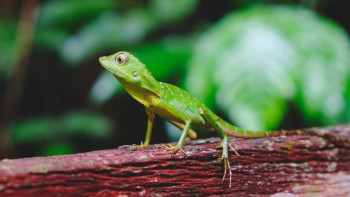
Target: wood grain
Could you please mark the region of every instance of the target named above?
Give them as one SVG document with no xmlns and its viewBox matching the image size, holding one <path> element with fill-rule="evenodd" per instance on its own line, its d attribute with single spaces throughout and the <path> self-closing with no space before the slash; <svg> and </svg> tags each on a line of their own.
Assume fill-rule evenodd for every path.
<svg viewBox="0 0 350 197">
<path fill-rule="evenodd" d="M 20 159 L 5 159 L 0 162 L 0 196 L 125 196 L 162 196 L 229 195 L 240 196 L 256 194 L 281 196 L 290 195 L 350 196 L 350 149 L 332 143 L 320 137 L 308 136 L 282 136 L 257 139 L 249 139 L 231 138 L 230 142 L 240 155 L 239 157 L 230 150 L 230 156 L 232 176 L 232 188 L 228 187 L 229 183 L 228 175 L 222 183 L 223 166 L 218 159 L 221 155 L 221 149 L 215 148 L 221 143 L 219 138 L 200 139 L 187 142 L 184 147 L 187 157 L 181 152 L 173 153 L 164 149 L 161 144 L 151 145 L 147 148 L 137 150 L 130 146 L 123 146 L 116 149 L 60 156 L 26 158 Z M 332 133 L 343 138 L 350 139 L 350 124 L 335 127 L 316 129 L 327 133 Z"/>
</svg>

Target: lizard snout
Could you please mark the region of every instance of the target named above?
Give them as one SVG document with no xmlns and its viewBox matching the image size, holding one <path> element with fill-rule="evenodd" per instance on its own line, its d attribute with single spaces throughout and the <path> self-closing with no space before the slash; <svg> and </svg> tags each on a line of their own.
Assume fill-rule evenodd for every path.
<svg viewBox="0 0 350 197">
<path fill-rule="evenodd" d="M 99 62 L 101 63 L 105 61 L 106 61 L 106 56 L 103 56 L 99 58 Z"/>
</svg>

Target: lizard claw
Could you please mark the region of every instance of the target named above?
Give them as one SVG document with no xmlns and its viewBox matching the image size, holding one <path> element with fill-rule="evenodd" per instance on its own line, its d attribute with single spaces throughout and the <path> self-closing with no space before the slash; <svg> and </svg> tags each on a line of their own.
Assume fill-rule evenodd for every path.
<svg viewBox="0 0 350 197">
<path fill-rule="evenodd" d="M 240 154 L 234 149 L 230 143 L 228 143 L 229 148 L 238 156 L 240 156 Z"/>
<path fill-rule="evenodd" d="M 232 174 L 230 164 L 228 157 L 222 157 L 217 160 L 225 162 L 224 163 L 224 174 L 222 179 L 222 183 L 224 181 L 226 176 L 227 170 L 228 168 L 229 174 L 229 188 L 231 188 L 232 178 Z"/>
<path fill-rule="evenodd" d="M 186 152 L 181 148 L 180 147 L 169 144 L 164 145 L 162 147 L 166 150 L 170 151 L 174 151 L 175 154 L 178 150 L 179 151 L 182 152 L 186 157 L 188 156 Z"/>
</svg>

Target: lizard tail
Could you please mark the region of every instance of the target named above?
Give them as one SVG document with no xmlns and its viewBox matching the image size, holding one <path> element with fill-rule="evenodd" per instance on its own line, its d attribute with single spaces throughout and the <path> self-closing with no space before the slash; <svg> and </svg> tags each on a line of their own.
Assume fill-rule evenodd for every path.
<svg viewBox="0 0 350 197">
<path fill-rule="evenodd" d="M 297 135 L 316 136 L 321 137 L 327 140 L 333 144 L 342 147 L 350 148 L 350 139 L 347 139 L 344 137 L 339 136 L 331 133 L 327 133 L 313 130 L 312 129 L 304 130 L 291 130 L 269 131 L 251 131 L 236 127 L 228 123 L 223 120 L 220 120 L 219 123 L 220 127 L 222 128 L 224 132 L 230 136 L 240 137 L 247 138 L 256 138 L 271 137 L 280 136 Z"/>
</svg>

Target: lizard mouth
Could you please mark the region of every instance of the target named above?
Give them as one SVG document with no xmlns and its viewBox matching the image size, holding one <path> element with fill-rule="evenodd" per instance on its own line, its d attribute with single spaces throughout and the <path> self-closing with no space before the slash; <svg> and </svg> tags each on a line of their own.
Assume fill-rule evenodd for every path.
<svg viewBox="0 0 350 197">
<path fill-rule="evenodd" d="M 118 77 L 125 78 L 126 76 L 124 73 L 120 72 L 117 74 Z"/>
<path fill-rule="evenodd" d="M 119 71 L 118 71 L 116 67 L 113 67 L 113 65 L 110 65 L 109 62 L 110 61 L 108 57 L 109 56 L 103 56 L 99 58 L 99 61 L 102 66 L 109 71 L 115 76 L 122 78 L 126 78 L 126 76 L 123 72 Z"/>
<path fill-rule="evenodd" d="M 110 71 L 112 71 L 113 70 L 109 64 L 108 61 L 109 61 L 108 58 L 109 57 L 103 56 L 99 58 L 99 63 L 106 69 Z"/>
</svg>

